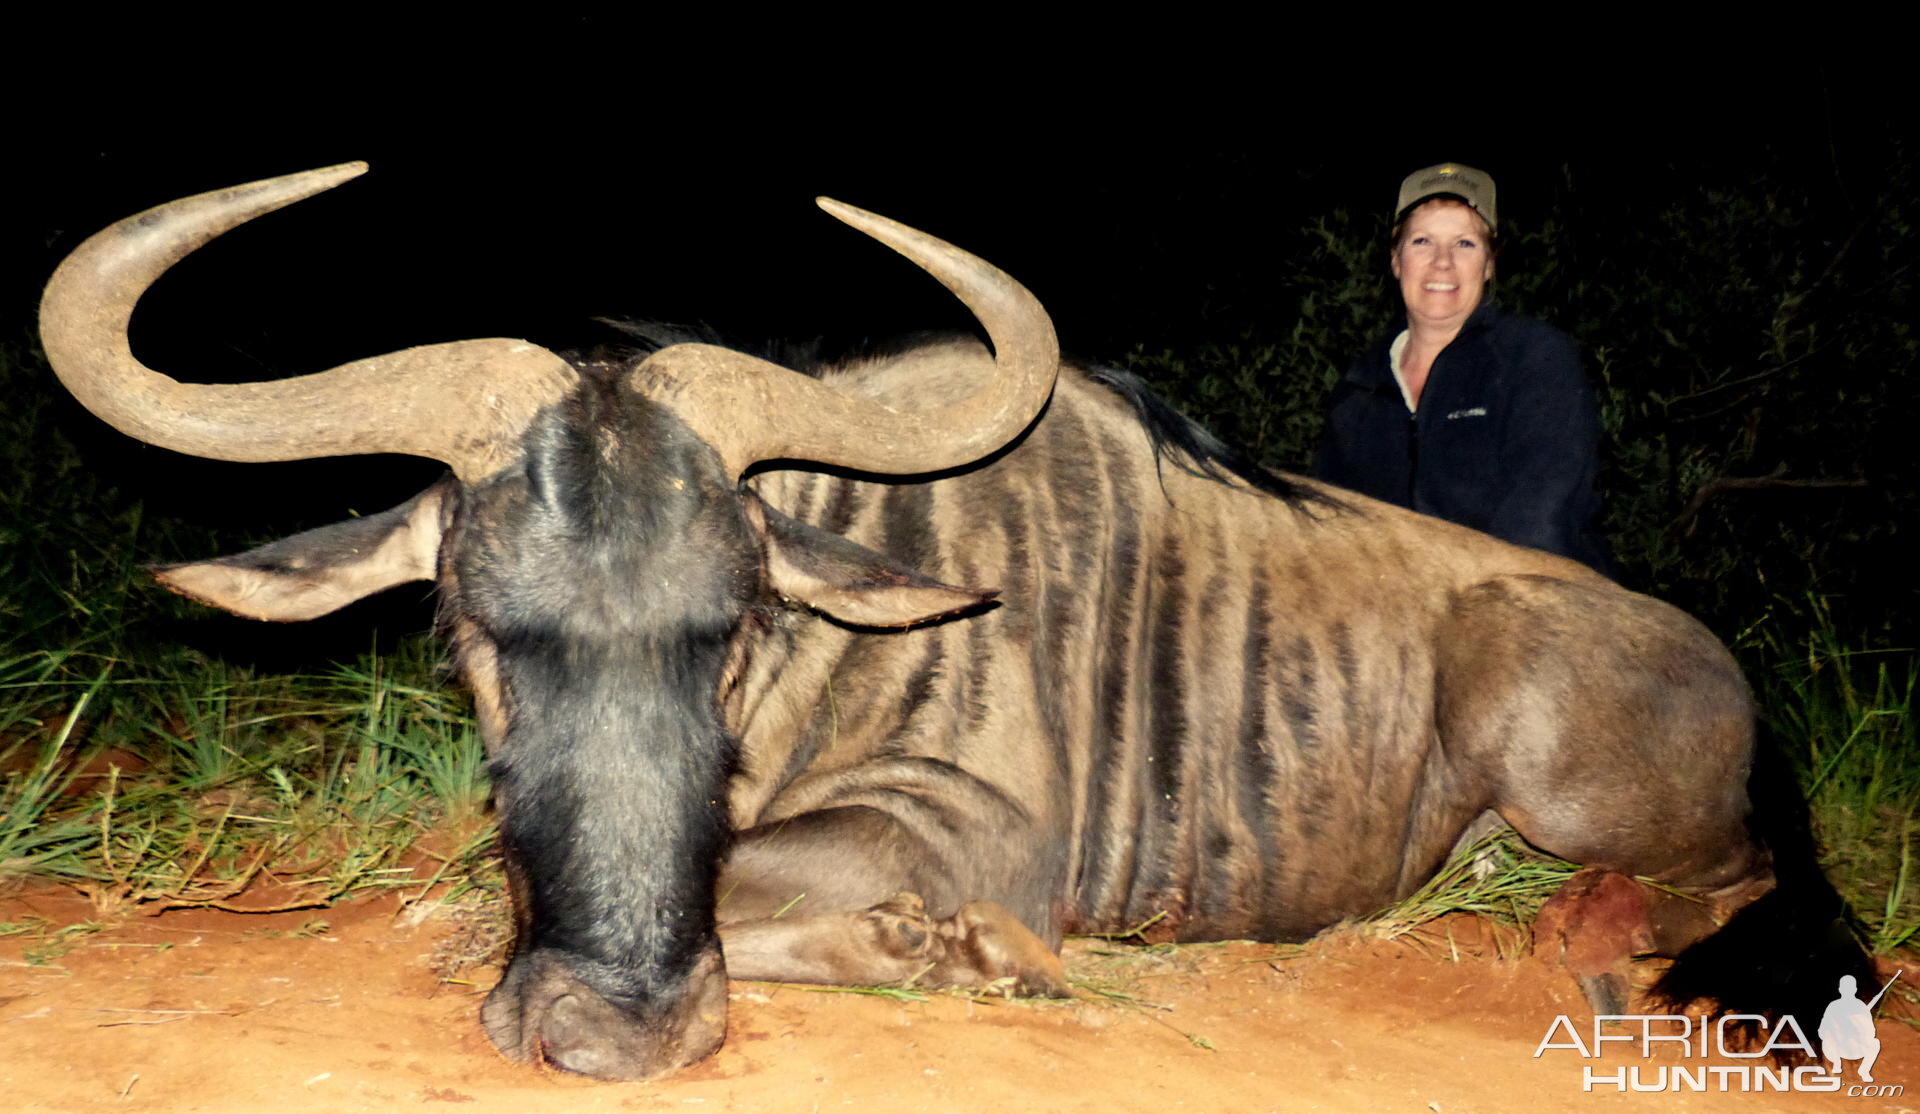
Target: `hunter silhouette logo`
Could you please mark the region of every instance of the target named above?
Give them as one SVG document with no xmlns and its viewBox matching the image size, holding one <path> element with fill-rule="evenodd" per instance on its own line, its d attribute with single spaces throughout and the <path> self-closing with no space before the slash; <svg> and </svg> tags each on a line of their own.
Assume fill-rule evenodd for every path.
<svg viewBox="0 0 1920 1114">
<path fill-rule="evenodd" d="M 1850 1097 L 1890 1097 L 1904 1094 L 1903 1084 L 1875 1083 L 1871 1070 L 1881 1049 L 1872 1012 L 1900 975 L 1896 974 L 1867 1002 L 1858 998 L 1856 978 L 1844 975 L 1837 982 L 1838 996 L 1825 1008 L 1817 1027 L 1818 1051 L 1798 1019 L 1790 1014 L 1773 1021 L 1760 1015 L 1738 1014 L 1699 1020 L 1684 1014 L 1594 1015 L 1589 1038 L 1568 1015 L 1557 1015 L 1533 1055 L 1537 1059 L 1550 1050 L 1573 1050 L 1584 1060 L 1600 1060 L 1608 1045 L 1627 1045 L 1643 1060 L 1653 1059 L 1656 1049 L 1672 1045 L 1662 1063 L 1632 1063 L 1603 1068 L 1582 1063 L 1582 1090 L 1611 1089 L 1634 1092 L 1839 1091 Z M 1751 1051 L 1729 1035 L 1729 1027 L 1750 1023 L 1767 1036 L 1763 1047 Z M 1765 1060 L 1773 1053 L 1797 1050 L 1812 1062 L 1786 1067 Z M 1846 1080 L 1843 1063 L 1856 1062 L 1857 1083 Z M 1698 1063 L 1714 1056 L 1734 1063 Z"/>
<path fill-rule="evenodd" d="M 1857 981 L 1852 975 L 1842 976 L 1838 982 L 1839 996 L 1825 1009 L 1818 1031 L 1822 1052 L 1829 1064 L 1830 1074 L 1842 1075 L 1841 1060 L 1857 1060 L 1857 1073 L 1862 1082 L 1874 1082 L 1870 1070 L 1880 1050 L 1872 1012 L 1898 976 L 1897 972 L 1870 1002 L 1862 1003 L 1856 995 Z"/>
</svg>

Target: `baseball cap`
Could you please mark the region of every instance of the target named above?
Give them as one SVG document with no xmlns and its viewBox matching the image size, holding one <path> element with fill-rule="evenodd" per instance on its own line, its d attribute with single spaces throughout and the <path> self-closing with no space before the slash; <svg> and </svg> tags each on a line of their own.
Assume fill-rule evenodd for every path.
<svg viewBox="0 0 1920 1114">
<path fill-rule="evenodd" d="M 1416 171 L 1402 181 L 1394 214 L 1397 220 L 1418 203 L 1436 195 L 1449 194 L 1460 197 L 1486 220 L 1489 228 L 1497 230 L 1496 193 L 1493 179 L 1483 171 L 1457 163 L 1442 163 Z"/>
</svg>

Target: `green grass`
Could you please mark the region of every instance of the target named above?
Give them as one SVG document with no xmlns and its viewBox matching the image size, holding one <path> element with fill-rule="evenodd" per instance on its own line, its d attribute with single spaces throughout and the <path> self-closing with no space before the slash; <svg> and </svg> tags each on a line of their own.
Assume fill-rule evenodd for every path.
<svg viewBox="0 0 1920 1114">
<path fill-rule="evenodd" d="M 1812 618 L 1797 639 L 1775 634 L 1762 640 L 1774 664 L 1754 678 L 1766 719 L 1798 765 L 1829 875 L 1851 902 L 1876 953 L 1914 944 L 1920 929 L 1920 881 L 1914 867 L 1915 812 L 1920 808 L 1920 733 L 1916 732 L 1913 704 L 1920 673 L 1920 657 L 1911 649 L 1858 650 L 1850 647 L 1834 627 L 1824 601 L 1814 600 L 1806 610 Z"/>
<path fill-rule="evenodd" d="M 467 883 L 486 870 L 484 751 L 462 697 L 434 680 L 433 648 L 421 639 L 393 658 L 369 654 L 327 676 L 256 677 L 216 663 L 159 669 L 80 656 L 20 655 L 0 718 L 10 737 L 0 748 L 0 881 L 55 880 L 78 886 L 103 910 L 203 906 L 239 910 L 318 908 L 350 895 L 421 888 L 424 881 Z M 422 840 L 435 831 L 446 834 L 435 846 Z"/>
</svg>

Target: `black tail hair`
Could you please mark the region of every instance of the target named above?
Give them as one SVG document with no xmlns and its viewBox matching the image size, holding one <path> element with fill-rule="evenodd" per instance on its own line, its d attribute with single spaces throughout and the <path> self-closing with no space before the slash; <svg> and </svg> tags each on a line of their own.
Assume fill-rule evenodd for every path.
<svg viewBox="0 0 1920 1114">
<path fill-rule="evenodd" d="M 1755 840 L 1771 854 L 1776 888 L 1737 912 L 1719 931 L 1687 948 L 1652 989 L 1653 998 L 1677 1010 L 1697 1002 L 1710 1002 L 1714 1019 L 1733 1014 L 1758 1015 L 1768 1019 L 1765 1033 L 1752 1023 L 1728 1025 L 1729 1037 L 1761 1045 L 1787 1015 L 1791 1015 L 1808 1041 L 1818 1046 L 1818 1026 L 1828 1004 L 1836 998 L 1840 976 L 1853 975 L 1864 999 L 1878 989 L 1876 968 L 1861 943 L 1852 912 L 1820 867 L 1807 799 L 1779 742 L 1763 726 L 1747 787 L 1752 809 L 1747 825 Z M 1783 1061 L 1799 1059 L 1792 1052 L 1776 1051 Z"/>
</svg>

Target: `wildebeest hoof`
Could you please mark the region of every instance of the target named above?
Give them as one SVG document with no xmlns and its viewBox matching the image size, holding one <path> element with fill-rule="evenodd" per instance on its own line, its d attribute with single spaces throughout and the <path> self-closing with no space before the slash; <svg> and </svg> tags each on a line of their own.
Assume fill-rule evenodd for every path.
<svg viewBox="0 0 1920 1114">
<path fill-rule="evenodd" d="M 903 892 L 862 914 L 879 950 L 912 969 L 903 981 L 915 985 L 934 987 L 982 987 L 1011 985 L 1014 994 L 1036 997 L 1063 997 L 1071 994 L 1061 959 L 1007 908 L 990 901 L 972 901 L 947 918 L 933 919 L 919 895 Z"/>
<path fill-rule="evenodd" d="M 916 893 L 902 892 L 891 899 L 869 909 L 867 916 L 877 931 L 878 941 L 883 950 L 901 958 L 914 959 L 927 957 L 934 939 L 935 924 L 927 914 L 923 900 Z"/>
<path fill-rule="evenodd" d="M 1028 997 L 1067 997 L 1072 994 L 1062 959 L 1009 910 L 994 902 L 982 900 L 968 903 L 942 926 L 951 950 L 965 956 L 968 964 L 980 973 L 979 985 L 990 985 L 1011 975 L 1015 994 Z"/>
</svg>

